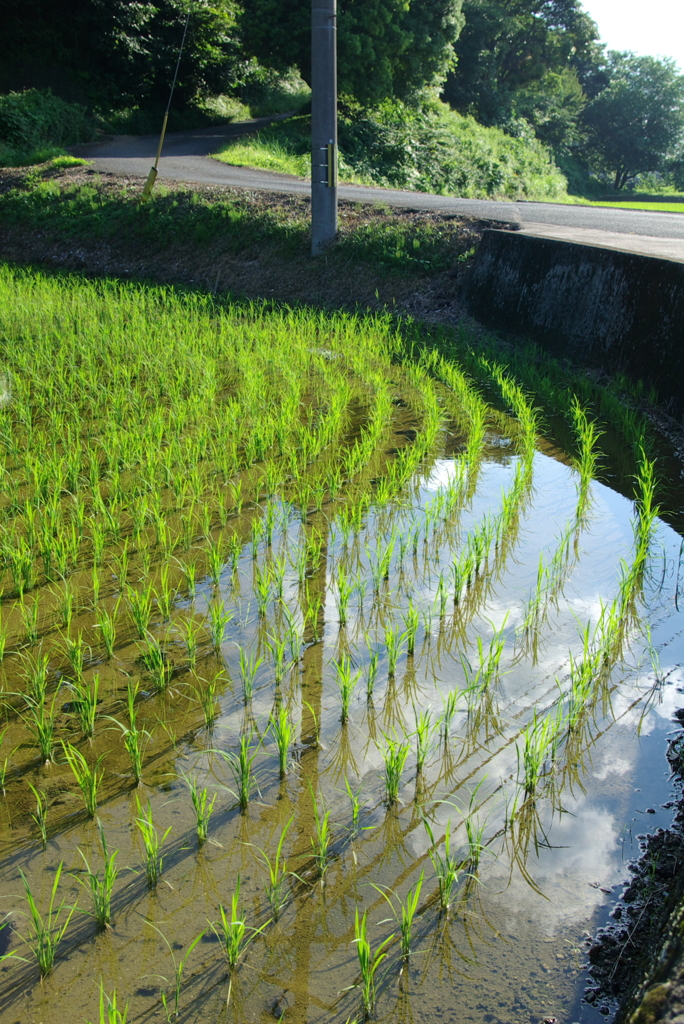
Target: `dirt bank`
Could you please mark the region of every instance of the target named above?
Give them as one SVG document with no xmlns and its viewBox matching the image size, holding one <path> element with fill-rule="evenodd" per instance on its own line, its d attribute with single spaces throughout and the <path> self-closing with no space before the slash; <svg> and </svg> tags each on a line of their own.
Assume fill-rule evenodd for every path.
<svg viewBox="0 0 684 1024">
<path fill-rule="evenodd" d="M 100 175 L 82 167 L 44 171 L 39 179 L 23 170 L 0 170 L 0 196 L 12 197 L 13 210 L 0 216 L 0 257 L 11 262 L 39 264 L 76 271 L 180 284 L 249 297 L 308 303 L 330 308 L 388 309 L 434 322 L 455 323 L 470 321 L 460 299 L 461 278 L 484 229 L 496 222 L 355 203 L 340 203 L 340 245 L 329 255 L 313 259 L 309 256 L 308 227 L 310 208 L 309 198 L 217 186 L 164 185 L 157 190 L 155 206 L 189 225 L 184 237 L 169 239 L 167 232 L 132 230 L 115 230 L 122 216 L 135 210 L 141 189 L 141 179 L 109 174 Z M 225 231 L 211 227 L 200 242 L 193 215 L 199 206 L 247 209 L 266 226 L 239 246 L 227 222 Z M 392 246 L 407 231 L 430 248 L 430 258 L 422 259 L 418 247 L 405 254 L 403 273 L 400 258 L 393 260 Z M 92 232 L 85 228 L 86 218 L 89 202 L 100 216 Z M 72 225 L 57 217 L 70 204 L 74 214 Z M 25 207 L 16 209 L 23 194 Z"/>
<path fill-rule="evenodd" d="M 612 913 L 614 923 L 598 932 L 589 949 L 592 981 L 585 994 L 585 999 L 607 1016 L 614 1010 L 616 1024 L 684 1024 L 684 731 L 680 731 L 669 741 L 667 755 L 672 773 L 674 793 L 672 804 L 675 812 L 672 826 L 641 837 L 641 855 L 630 867 L 631 876 L 620 903 Z M 684 724 L 684 710 L 678 713 L 680 724 Z"/>
</svg>

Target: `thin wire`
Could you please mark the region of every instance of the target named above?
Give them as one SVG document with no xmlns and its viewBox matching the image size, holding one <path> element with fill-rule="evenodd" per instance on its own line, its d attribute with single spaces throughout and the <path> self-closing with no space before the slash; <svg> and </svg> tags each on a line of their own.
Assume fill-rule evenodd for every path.
<svg viewBox="0 0 684 1024">
<path fill-rule="evenodd" d="M 176 66 L 173 80 L 170 92 L 166 113 L 169 113 L 173 95 L 179 71 L 180 63 L 185 42 L 191 12 L 191 8 L 189 6 L 187 15 L 182 39 L 180 47 Z"/>
</svg>

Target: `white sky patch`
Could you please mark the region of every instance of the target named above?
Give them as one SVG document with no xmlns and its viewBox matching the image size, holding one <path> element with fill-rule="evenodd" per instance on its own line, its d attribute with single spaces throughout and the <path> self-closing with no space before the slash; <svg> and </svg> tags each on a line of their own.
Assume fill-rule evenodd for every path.
<svg viewBox="0 0 684 1024">
<path fill-rule="evenodd" d="M 425 479 L 422 485 L 423 489 L 434 493 L 442 488 L 447 488 L 451 482 L 457 475 L 458 470 L 456 462 L 452 459 L 444 460 L 436 459 L 430 476 Z"/>
<path fill-rule="evenodd" d="M 633 769 L 632 763 L 624 758 L 618 757 L 606 757 L 602 766 L 594 770 L 593 775 L 597 780 L 603 781 L 613 774 L 622 777 L 627 776 Z"/>
<path fill-rule="evenodd" d="M 584 0 L 583 7 L 598 24 L 602 41 L 606 43 L 609 49 L 631 50 L 641 55 L 674 57 L 680 68 L 684 70 L 684 5 L 681 0 L 650 0 L 647 10 L 641 0 Z"/>
<path fill-rule="evenodd" d="M 605 897 L 594 885 L 609 886 L 619 881 L 625 869 L 619 858 L 618 831 L 614 816 L 606 809 L 586 802 L 573 805 L 571 801 L 565 804 L 572 812 L 555 821 L 552 832 L 553 850 L 541 848 L 538 862 L 530 861 L 527 868 L 542 892 L 555 898 L 547 900 L 535 893 L 520 876 L 515 874 L 508 885 L 509 866 L 505 857 L 492 863 L 487 860 L 483 878 L 490 894 L 495 893 L 498 881 L 502 890 L 493 897 L 505 910 L 512 935 L 528 931 L 530 919 L 534 919 L 535 926 L 547 937 L 553 937 L 588 922 Z"/>
</svg>

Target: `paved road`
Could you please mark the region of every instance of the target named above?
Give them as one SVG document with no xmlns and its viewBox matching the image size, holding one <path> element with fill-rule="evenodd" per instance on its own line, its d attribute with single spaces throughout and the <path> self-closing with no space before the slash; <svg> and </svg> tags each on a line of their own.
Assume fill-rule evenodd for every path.
<svg viewBox="0 0 684 1024">
<path fill-rule="evenodd" d="M 390 206 L 463 215 L 513 224 L 527 233 L 659 256 L 684 262 L 684 215 L 534 202 L 512 202 L 455 198 L 416 192 L 347 185 L 339 187 L 340 199 L 368 203 L 380 202 Z M 251 121 L 167 135 L 159 167 L 160 179 L 232 186 L 241 188 L 309 195 L 310 187 L 308 180 L 251 168 L 231 166 L 212 159 L 209 155 L 230 140 L 253 132 L 271 119 Z M 74 148 L 73 153 L 92 159 L 95 170 L 146 177 L 155 156 L 158 136 L 119 136 L 103 142 Z"/>
</svg>

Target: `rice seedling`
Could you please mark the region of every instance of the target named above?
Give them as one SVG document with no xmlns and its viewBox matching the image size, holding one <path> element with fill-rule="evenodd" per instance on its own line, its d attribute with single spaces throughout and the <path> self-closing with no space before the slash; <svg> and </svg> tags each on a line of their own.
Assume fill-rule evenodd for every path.
<svg viewBox="0 0 684 1024">
<path fill-rule="evenodd" d="M 26 601 L 23 592 L 20 597 L 20 606 L 23 625 L 27 640 L 31 644 L 36 643 L 38 639 L 38 623 L 39 603 L 37 597 L 29 602 Z"/>
<path fill-rule="evenodd" d="M 116 621 L 121 600 L 120 596 L 115 603 L 113 609 L 109 612 L 103 605 L 99 605 L 97 612 L 97 627 L 100 631 L 108 658 L 113 657 L 115 647 L 117 632 Z"/>
<path fill-rule="evenodd" d="M 180 774 L 189 789 L 196 818 L 196 832 L 198 843 L 200 847 L 207 841 L 209 824 L 216 800 L 216 793 L 210 801 L 208 788 L 199 789 L 197 780 L 185 774 L 181 769 Z"/>
<path fill-rule="evenodd" d="M 403 743 L 396 739 L 385 736 L 385 746 L 382 752 L 384 767 L 385 799 L 389 807 L 397 802 L 401 783 L 401 777 L 409 752 L 409 743 Z"/>
<path fill-rule="evenodd" d="M 284 588 L 285 576 L 287 565 L 287 560 L 285 554 L 273 559 L 271 565 L 271 582 L 276 600 L 281 602 L 284 597 Z"/>
<path fill-rule="evenodd" d="M 47 694 L 49 671 L 49 654 L 40 651 L 26 655 L 26 666 L 23 673 L 29 695 L 38 703 L 44 703 Z"/>
<path fill-rule="evenodd" d="M 424 871 L 422 871 L 417 881 L 409 890 L 406 897 L 403 901 L 395 891 L 386 886 L 381 886 L 371 883 L 387 902 L 392 912 L 392 917 L 379 922 L 378 926 L 394 921 L 399 925 L 400 933 L 400 948 L 402 957 L 407 960 L 411 952 L 414 921 L 420 898 L 424 877 Z M 394 897 L 398 904 L 398 911 L 396 907 L 390 897 Z"/>
<path fill-rule="evenodd" d="M 461 859 L 451 851 L 451 822 L 447 821 L 443 852 L 435 841 L 431 826 L 427 819 L 423 817 L 423 823 L 429 838 L 430 844 L 429 854 L 437 877 L 439 906 L 442 912 L 448 912 L 453 901 L 455 890 L 459 883 L 463 874 L 463 867 Z"/>
<path fill-rule="evenodd" d="M 310 627 L 311 633 L 311 637 L 314 643 L 320 642 L 321 636 L 320 628 L 321 610 L 323 606 L 324 596 L 321 592 L 312 592 L 307 581 L 306 588 L 306 600 L 305 627 Z"/>
<path fill-rule="evenodd" d="M 30 929 L 28 937 L 21 936 L 22 940 L 30 947 L 35 958 L 42 978 L 46 977 L 53 969 L 58 948 L 65 934 L 76 907 L 68 907 L 63 899 L 57 906 L 56 902 L 63 865 L 61 861 L 55 873 L 46 912 L 42 914 L 37 905 L 28 880 L 20 867 L 19 871 L 24 887 L 24 898 L 29 911 L 21 912 L 28 918 Z"/>
<path fill-rule="evenodd" d="M 338 619 L 340 626 L 346 625 L 347 621 L 349 601 L 354 591 L 357 582 L 347 576 L 343 566 L 340 564 L 337 569 L 336 584 L 336 599 L 338 611 Z"/>
<path fill-rule="evenodd" d="M 354 925 L 356 950 L 361 974 L 361 980 L 360 984 L 362 1004 L 365 1019 L 369 1019 L 374 1013 L 377 996 L 377 972 L 388 955 L 387 948 L 395 938 L 394 934 L 386 938 L 373 952 L 367 937 L 367 911 L 359 918 L 358 906 L 355 911 L 355 921 Z"/>
<path fill-rule="evenodd" d="M 130 615 L 140 640 L 144 640 L 147 635 L 152 615 L 152 603 L 153 599 L 152 588 L 148 586 L 137 590 L 127 585 L 126 598 Z"/>
<path fill-rule="evenodd" d="M 372 701 L 375 684 L 377 679 L 379 660 L 379 652 L 373 651 L 370 655 L 368 664 L 366 680 L 366 693 L 368 701 Z"/>
<path fill-rule="evenodd" d="M 67 656 L 71 669 L 71 678 L 79 683 L 82 680 L 86 659 L 90 653 L 84 641 L 82 631 L 80 631 L 75 639 L 66 637 L 64 641 Z"/>
<path fill-rule="evenodd" d="M 500 677 L 500 665 L 506 642 L 505 631 L 508 615 L 507 613 L 500 629 L 494 632 L 488 648 L 485 649 L 481 636 L 477 637 L 478 667 L 474 669 L 465 655 L 461 652 L 461 661 L 468 684 L 480 693 L 484 693 L 496 683 Z"/>
<path fill-rule="evenodd" d="M 141 660 L 150 677 L 155 690 L 159 693 L 166 691 L 171 675 L 172 667 L 169 663 L 167 656 L 160 643 L 149 633 L 147 637 L 146 647 L 141 654 Z"/>
<path fill-rule="evenodd" d="M 82 793 L 86 811 L 89 817 L 94 818 L 97 810 L 97 797 L 104 773 L 104 771 L 98 771 L 100 765 L 106 755 L 101 755 L 93 766 L 89 765 L 82 753 L 75 746 L 62 740 L 62 746 L 65 758 L 71 769 Z"/>
<path fill-rule="evenodd" d="M 43 763 L 48 765 L 53 759 L 55 740 L 55 726 L 57 714 L 55 707 L 57 696 L 56 693 L 49 708 L 45 699 L 37 700 L 28 695 L 24 695 L 24 699 L 27 709 L 27 713 L 21 717 L 27 729 L 33 737 Z"/>
<path fill-rule="evenodd" d="M 287 622 L 287 629 L 285 633 L 285 639 L 289 646 L 291 663 L 295 664 L 299 661 L 303 639 L 303 627 L 296 620 L 292 613 L 285 604 L 282 610 Z"/>
<path fill-rule="evenodd" d="M 209 923 L 220 943 L 230 969 L 234 969 L 256 937 L 266 928 L 270 921 L 265 922 L 258 928 L 251 927 L 246 924 L 244 914 L 240 910 L 239 902 L 240 898 L 241 878 L 238 872 L 234 891 L 231 899 L 229 913 L 222 904 L 219 906 L 220 920 Z"/>
<path fill-rule="evenodd" d="M 201 707 L 203 712 L 205 729 L 209 732 L 212 730 L 217 715 L 216 702 L 216 695 L 219 679 L 222 677 L 220 672 L 213 680 L 205 681 L 205 686 L 193 686 L 192 690 L 194 698 Z"/>
<path fill-rule="evenodd" d="M 598 428 L 595 421 L 591 421 L 575 395 L 570 408 L 575 435 L 580 448 L 578 460 L 574 463 L 579 474 L 579 493 L 580 497 L 577 515 L 580 519 L 587 505 L 590 484 L 596 473 L 596 465 L 601 454 L 597 447 L 597 443 L 602 433 Z"/>
<path fill-rule="evenodd" d="M 103 985 L 101 981 L 100 986 L 99 1015 L 97 1024 L 128 1024 L 128 1004 L 125 1005 L 123 1009 L 119 1009 L 117 993 L 114 989 L 111 994 L 105 993 Z"/>
<path fill-rule="evenodd" d="M 274 664 L 274 674 L 276 687 L 279 686 L 283 679 L 287 668 L 285 660 L 286 646 L 285 640 L 279 637 L 269 636 L 266 642 L 266 646 L 271 654 Z"/>
<path fill-rule="evenodd" d="M 434 722 L 432 720 L 432 714 L 429 709 L 418 714 L 414 706 L 415 729 L 414 732 L 416 739 L 416 773 L 418 774 L 422 772 L 430 752 L 432 736 L 434 732 L 440 725 L 440 719 Z"/>
<path fill-rule="evenodd" d="M 127 538 L 114 564 L 115 574 L 118 581 L 119 587 L 123 593 L 127 585 L 129 558 L 128 540 Z"/>
<path fill-rule="evenodd" d="M 348 721 L 350 701 L 362 673 L 361 669 L 353 673 L 351 658 L 343 653 L 339 660 L 334 662 L 337 675 L 337 680 L 341 703 L 341 708 L 340 721 L 344 724 Z"/>
<path fill-rule="evenodd" d="M 238 516 L 241 513 L 244 499 L 242 493 L 242 480 L 240 479 L 236 481 L 229 481 L 228 486 L 233 506 L 233 510 Z"/>
<path fill-rule="evenodd" d="M 522 746 L 516 743 L 516 750 L 518 762 L 518 778 L 526 796 L 533 797 L 542 778 L 549 770 L 549 760 L 553 763 L 557 744 L 560 738 L 559 723 L 549 715 L 539 719 L 534 708 L 532 721 L 528 723 L 522 734 Z"/>
<path fill-rule="evenodd" d="M 151 734 L 147 730 L 139 728 L 137 724 L 137 709 L 135 704 L 138 693 L 138 684 L 129 681 L 127 688 L 127 706 L 129 721 L 128 727 L 111 716 L 109 716 L 112 722 L 121 729 L 124 745 L 129 757 L 134 783 L 137 787 L 141 783 L 144 755 L 145 750 L 151 738 Z"/>
<path fill-rule="evenodd" d="M 264 661 L 263 657 L 257 656 L 255 652 L 249 652 L 244 648 L 239 648 L 239 659 L 240 671 L 243 687 L 244 700 L 246 704 L 252 699 L 254 691 L 254 685 L 258 671 Z"/>
<path fill-rule="evenodd" d="M 264 535 L 264 522 L 260 519 L 254 519 L 252 523 L 251 532 L 251 541 L 252 559 L 256 560 L 258 556 L 259 546 Z"/>
<path fill-rule="evenodd" d="M 232 774 L 236 789 L 230 791 L 237 801 L 242 812 L 248 807 L 252 791 L 256 785 L 257 781 L 252 767 L 261 746 L 261 740 L 253 749 L 251 745 L 252 733 L 242 733 L 239 742 L 238 753 L 216 749 L 210 752 L 220 755 L 228 766 Z"/>
<path fill-rule="evenodd" d="M 171 955 L 174 970 L 172 984 L 171 999 L 165 991 L 161 991 L 161 1001 L 168 1021 L 177 1020 L 180 1012 L 180 1001 L 182 989 L 183 975 L 188 959 L 206 933 L 205 931 L 199 933 L 190 943 L 183 957 L 177 961 L 171 944 L 160 928 L 149 921 L 147 923 L 158 933 L 165 943 Z M 168 984 L 168 979 L 161 975 L 157 975 L 160 979 Z"/>
<path fill-rule="evenodd" d="M 288 887 L 288 879 L 292 877 L 299 878 L 293 871 L 289 870 L 287 858 L 283 854 L 283 847 L 289 830 L 295 818 L 291 817 L 283 828 L 273 858 L 269 858 L 265 851 L 252 843 L 245 844 L 253 847 L 261 858 L 267 872 L 267 880 L 265 890 L 274 923 L 278 921 L 288 901 L 289 896 Z"/>
<path fill-rule="evenodd" d="M 271 574 L 268 567 L 262 568 L 255 562 L 254 571 L 254 590 L 256 594 L 258 613 L 261 618 L 265 617 L 271 597 Z"/>
<path fill-rule="evenodd" d="M 74 873 L 74 877 L 89 893 L 92 904 L 92 911 L 88 912 L 92 914 L 98 930 L 103 931 L 111 926 L 111 906 L 113 891 L 120 870 L 116 867 L 116 860 L 119 850 L 109 852 L 102 823 L 98 821 L 98 831 L 103 858 L 103 865 L 102 874 L 93 870 L 82 850 L 77 848 L 85 866 L 85 879 Z"/>
<path fill-rule="evenodd" d="M 234 617 L 234 613 L 223 606 L 222 602 L 214 601 L 208 605 L 208 611 L 209 633 L 211 640 L 213 650 L 216 655 L 220 655 L 225 636 L 226 627 Z"/>
<path fill-rule="evenodd" d="M 465 691 L 454 689 L 448 693 L 443 699 L 444 710 L 441 719 L 441 731 L 445 743 L 447 742 L 451 731 L 451 726 L 460 701 Z"/>
<path fill-rule="evenodd" d="M 310 745 L 315 749 L 319 749 L 321 745 L 320 736 L 320 724 L 314 708 L 309 702 L 302 700 L 303 705 L 307 710 L 311 718 L 313 729 L 313 734 L 309 741 Z"/>
<path fill-rule="evenodd" d="M 404 616 L 404 620 L 405 630 L 403 635 L 406 639 L 407 643 L 407 654 L 412 657 L 415 652 L 415 647 L 416 639 L 420 623 L 420 614 L 413 604 L 412 600 L 409 598 L 408 608 Z"/>
<path fill-rule="evenodd" d="M 438 583 L 437 598 L 439 606 L 439 616 L 441 620 L 445 617 L 449 594 L 448 591 L 447 582 L 444 573 L 440 573 Z"/>
<path fill-rule="evenodd" d="M 219 586 L 220 579 L 224 570 L 224 561 L 223 552 L 220 543 L 212 539 L 209 544 L 206 550 L 209 570 L 209 577 L 212 583 L 215 587 Z M 207 531 L 204 535 L 207 536 Z"/>
<path fill-rule="evenodd" d="M 79 682 L 75 681 L 70 684 L 76 699 L 71 702 L 71 711 L 77 715 L 83 736 L 89 740 L 94 736 L 97 711 L 100 681 L 99 674 L 95 673 L 90 683 L 84 679 Z"/>
<path fill-rule="evenodd" d="M 471 798 L 471 806 L 464 820 L 468 845 L 468 871 L 472 878 L 477 874 L 483 853 L 486 847 L 483 841 L 484 833 L 486 826 L 486 822 L 475 822 L 472 808 L 472 796 Z"/>
<path fill-rule="evenodd" d="M 288 711 L 285 707 L 281 707 L 275 715 L 272 713 L 269 718 L 269 728 L 277 746 L 280 778 L 285 778 L 287 774 L 289 761 L 289 751 L 293 741 L 295 733 Z"/>
<path fill-rule="evenodd" d="M 311 840 L 314 861 L 318 878 L 324 881 L 330 857 L 330 848 L 332 840 L 329 823 L 330 810 L 322 811 L 319 807 L 313 789 L 309 783 L 309 788 L 312 802 L 315 826 L 315 833 Z"/>
<path fill-rule="evenodd" d="M 179 633 L 187 651 L 189 668 L 193 672 L 197 665 L 197 659 L 201 641 L 204 634 L 204 622 L 195 618 L 184 618 L 175 624 L 175 628 Z"/>
<path fill-rule="evenodd" d="M 196 593 L 197 586 L 198 570 L 197 557 L 193 559 L 177 560 L 182 573 L 184 586 L 189 596 L 194 597 Z"/>
<path fill-rule="evenodd" d="M 32 785 L 31 781 L 26 781 L 33 794 L 36 802 L 35 810 L 30 813 L 39 833 L 43 847 L 47 847 L 47 822 L 48 804 L 46 794 Z"/>
<path fill-rule="evenodd" d="M 172 829 L 170 825 L 162 835 L 154 824 L 151 804 L 148 799 L 147 807 L 144 811 L 136 794 L 136 802 L 138 813 L 135 821 L 141 835 L 144 846 L 146 858 L 145 863 L 145 875 L 149 890 L 155 889 L 161 877 L 163 869 L 163 858 L 161 854 L 161 848 Z"/>
<path fill-rule="evenodd" d="M 388 624 L 385 629 L 384 638 L 387 655 L 388 669 L 388 675 L 391 679 L 396 673 L 397 663 L 402 651 L 403 645 L 406 634 L 398 630 L 400 629 L 392 624 Z"/>
<path fill-rule="evenodd" d="M 345 776 L 345 787 L 349 797 L 352 816 L 352 823 L 349 832 L 352 840 L 357 837 L 360 831 L 360 814 L 361 810 L 360 799 L 360 789 L 356 792 L 354 792 L 347 778 Z"/>
<path fill-rule="evenodd" d="M 157 605 L 164 621 L 167 621 L 171 616 L 177 594 L 177 590 L 172 585 L 169 578 L 169 566 L 167 562 L 161 568 L 159 585 L 159 589 L 153 589 L 152 592 Z"/>
</svg>

